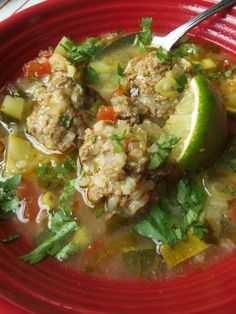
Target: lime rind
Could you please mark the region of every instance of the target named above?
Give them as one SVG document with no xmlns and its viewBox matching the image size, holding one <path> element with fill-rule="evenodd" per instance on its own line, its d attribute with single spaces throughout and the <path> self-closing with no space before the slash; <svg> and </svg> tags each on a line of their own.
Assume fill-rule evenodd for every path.
<svg viewBox="0 0 236 314">
<path fill-rule="evenodd" d="M 201 76 L 195 76 L 191 81 L 189 87 L 180 103 L 177 105 L 175 113 L 168 119 L 164 128 L 168 133 L 175 134 L 176 136 L 181 138 L 179 142 L 172 151 L 173 158 L 185 169 L 196 170 L 208 164 L 217 157 L 218 154 L 223 147 L 227 138 L 227 114 L 221 97 L 218 92 L 209 81 Z"/>
</svg>

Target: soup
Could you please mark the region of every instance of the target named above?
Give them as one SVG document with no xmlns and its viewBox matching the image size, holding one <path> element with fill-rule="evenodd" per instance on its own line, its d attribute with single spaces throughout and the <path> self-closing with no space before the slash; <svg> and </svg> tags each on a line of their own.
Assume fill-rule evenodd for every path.
<svg viewBox="0 0 236 314">
<path fill-rule="evenodd" d="M 100 59 L 95 57 L 103 47 L 125 34 L 113 33 L 87 39 L 79 44 L 64 36 L 55 49 L 40 51 L 38 56 L 23 66 L 23 73 L 15 82 L 6 84 L 1 90 L 1 117 L 0 140 L 1 166 L 0 197 L 1 217 L 12 221 L 18 232 L 0 241 L 9 242 L 24 234 L 32 243 L 32 252 L 23 252 L 21 257 L 25 262 L 36 264 L 47 258 L 53 258 L 81 272 L 115 278 L 136 277 L 153 279 L 181 275 L 188 271 L 195 271 L 234 251 L 236 238 L 236 125 L 235 121 L 236 87 L 235 65 L 230 57 L 221 52 L 219 48 L 210 44 L 197 42 L 189 38 L 183 38 L 171 53 L 160 47 L 151 47 L 151 18 L 143 18 L 141 30 L 132 46 L 124 47 Z"/>
</svg>

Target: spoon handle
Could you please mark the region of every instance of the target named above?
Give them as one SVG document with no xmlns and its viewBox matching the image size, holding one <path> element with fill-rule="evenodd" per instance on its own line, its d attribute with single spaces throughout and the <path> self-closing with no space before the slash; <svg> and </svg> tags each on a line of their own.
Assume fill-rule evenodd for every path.
<svg viewBox="0 0 236 314">
<path fill-rule="evenodd" d="M 220 10 L 236 4 L 236 0 L 222 0 L 213 6 L 204 11 L 189 21 L 168 34 L 165 38 L 165 42 L 163 43 L 163 47 L 168 50 L 179 40 L 182 36 L 195 26 L 210 16 L 214 14 Z"/>
</svg>

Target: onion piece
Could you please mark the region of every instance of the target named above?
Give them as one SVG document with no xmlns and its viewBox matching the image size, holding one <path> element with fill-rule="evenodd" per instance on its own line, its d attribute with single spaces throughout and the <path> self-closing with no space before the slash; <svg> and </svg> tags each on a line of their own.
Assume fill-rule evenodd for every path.
<svg viewBox="0 0 236 314">
<path fill-rule="evenodd" d="M 47 214 L 48 215 L 50 208 L 50 207 L 44 204 L 43 204 L 42 200 L 43 194 L 41 194 L 38 199 L 38 205 L 40 209 L 36 217 L 35 221 L 37 224 L 41 223 L 43 215 L 46 210 Z"/>
<path fill-rule="evenodd" d="M 19 204 L 19 205 L 14 211 L 18 219 L 21 223 L 28 223 L 29 221 L 29 219 L 24 217 L 25 207 L 26 209 L 25 204 L 26 206 L 25 201 L 24 199 L 20 201 Z"/>
</svg>

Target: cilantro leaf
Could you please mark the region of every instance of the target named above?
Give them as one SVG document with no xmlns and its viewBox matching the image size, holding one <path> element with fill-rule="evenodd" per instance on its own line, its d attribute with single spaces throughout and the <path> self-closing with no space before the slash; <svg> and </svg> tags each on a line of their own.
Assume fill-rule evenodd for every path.
<svg viewBox="0 0 236 314">
<path fill-rule="evenodd" d="M 96 218 L 99 218 L 104 215 L 105 211 L 104 207 L 99 208 L 96 212 Z"/>
<path fill-rule="evenodd" d="M 142 47 L 142 48 L 151 44 L 152 40 L 152 34 L 151 30 L 152 22 L 152 17 L 146 18 L 143 17 L 141 21 L 141 32 L 139 32 L 136 36 L 135 35 L 134 46 L 138 46 Z"/>
<path fill-rule="evenodd" d="M 65 162 L 59 163 L 52 160 L 51 161 L 51 162 L 47 164 L 43 164 L 34 170 L 34 173 L 38 174 L 42 179 L 47 181 L 56 180 L 66 180 L 76 168 L 76 161 L 71 158 L 69 158 L 64 161 Z"/>
<path fill-rule="evenodd" d="M 66 129 L 69 129 L 71 125 L 72 121 L 73 120 L 68 117 L 64 115 L 62 115 L 59 117 L 60 125 Z"/>
<path fill-rule="evenodd" d="M 173 147 L 178 141 L 179 139 L 175 136 L 171 136 L 168 140 L 165 135 L 161 135 L 159 139 L 156 141 L 156 145 L 157 147 L 156 152 L 155 152 L 151 155 L 151 159 L 149 165 L 148 164 L 148 169 L 153 170 L 159 167 L 167 158 Z"/>
<path fill-rule="evenodd" d="M 119 153 L 119 152 L 123 152 L 124 151 L 124 147 L 123 147 L 122 143 L 119 143 L 123 140 L 124 140 L 126 134 L 126 130 L 125 130 L 119 134 L 116 134 L 111 136 L 111 140 L 112 140 L 115 151 Z"/>
<path fill-rule="evenodd" d="M 161 46 L 157 48 L 156 54 L 157 56 L 163 64 L 169 64 L 171 59 L 172 54 L 170 53 L 172 52 L 168 51 Z"/>
<path fill-rule="evenodd" d="M 183 37 L 180 41 L 182 42 L 180 43 L 185 43 L 190 41 L 190 38 L 188 37 Z"/>
<path fill-rule="evenodd" d="M 10 234 L 7 238 L 0 238 L 0 242 L 5 243 L 9 243 L 19 238 L 21 235 L 19 232 L 14 233 Z"/>
<path fill-rule="evenodd" d="M 127 131 L 125 130 L 121 132 L 122 133 L 116 134 L 111 136 L 111 140 L 114 141 L 119 141 L 124 140 L 125 136 Z"/>
<path fill-rule="evenodd" d="M 75 188 L 76 183 L 81 179 L 81 176 L 77 178 L 67 182 L 60 196 L 59 203 L 59 209 L 55 211 L 49 211 L 49 218 L 48 227 L 50 230 L 49 237 L 33 250 L 29 253 L 21 257 L 25 261 L 33 264 L 37 263 L 47 256 L 52 256 L 57 258 L 61 260 L 66 259 L 70 254 L 75 253 L 75 249 L 73 245 L 69 243 L 65 243 L 78 227 L 78 225 L 74 218 L 72 214 L 71 206 L 71 202 Z M 77 253 L 77 247 L 76 250 Z"/>
<path fill-rule="evenodd" d="M 192 230 L 193 233 L 201 239 L 207 231 L 207 228 L 199 223 L 199 219 L 200 213 L 204 205 L 206 198 L 206 193 L 202 184 L 198 176 L 193 173 L 190 178 L 185 177 L 178 182 L 177 189 L 174 200 L 163 199 L 158 205 L 156 204 L 151 205 L 149 214 L 145 219 L 134 226 L 134 231 L 140 235 L 150 238 L 156 242 L 166 243 L 172 247 L 178 240 L 186 240 L 188 230 Z M 179 215 L 175 216 L 178 211 Z"/>
<path fill-rule="evenodd" d="M 185 74 L 181 74 L 176 81 L 177 81 L 177 82 L 179 86 L 180 87 L 176 90 L 181 93 L 182 92 L 184 91 L 185 85 L 186 85 L 188 81 L 187 82 L 187 78 Z"/>
<path fill-rule="evenodd" d="M 93 60 L 93 59 L 101 50 L 103 46 L 101 41 L 98 39 L 91 37 L 92 38 L 87 38 L 86 40 L 79 43 L 80 44 L 75 44 L 71 39 L 67 38 L 67 40 L 62 46 L 67 52 L 68 57 L 70 61 L 74 63 L 79 64 L 87 63 Z"/>
<path fill-rule="evenodd" d="M 21 180 L 21 175 L 17 174 L 9 178 L 5 180 L 7 181 L 0 181 L 0 207 L 3 212 L 6 213 L 10 212 L 17 208 L 17 207 L 19 204 L 19 199 L 15 192 L 16 187 L 20 184 Z"/>
<path fill-rule="evenodd" d="M 32 264 L 36 264 L 37 263 L 43 259 L 48 256 L 54 256 L 62 250 L 62 242 L 68 239 L 77 228 L 77 223 L 74 221 L 70 221 L 72 222 L 65 223 L 59 231 L 55 234 L 51 236 L 45 241 L 29 253 L 25 255 L 21 256 L 21 259 Z"/>
<path fill-rule="evenodd" d="M 121 66 L 118 62 L 117 68 L 117 72 L 118 76 L 122 77 L 124 74 L 124 68 L 122 67 Z"/>
<path fill-rule="evenodd" d="M 69 258 L 69 256 L 75 253 L 79 252 L 79 248 L 73 243 L 70 243 L 66 245 L 54 256 L 60 261 L 63 261 Z"/>
<path fill-rule="evenodd" d="M 86 70 L 86 76 L 89 81 L 93 84 L 98 84 L 99 82 L 99 76 L 97 72 L 94 68 L 90 67 L 89 66 Z"/>
</svg>

